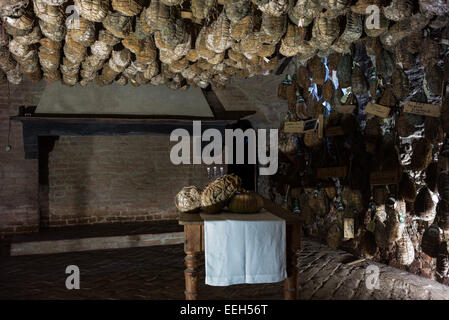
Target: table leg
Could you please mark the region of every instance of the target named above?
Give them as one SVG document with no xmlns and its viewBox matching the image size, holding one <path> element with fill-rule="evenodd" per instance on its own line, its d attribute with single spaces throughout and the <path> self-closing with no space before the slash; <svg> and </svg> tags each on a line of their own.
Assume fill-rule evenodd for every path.
<svg viewBox="0 0 449 320">
<path fill-rule="evenodd" d="M 297 274 L 298 276 L 297 263 L 297 251 L 300 247 L 301 225 L 287 225 L 286 228 L 286 250 L 286 259 L 287 277 L 284 282 L 284 300 L 296 300 L 298 297 L 298 281 Z"/>
<path fill-rule="evenodd" d="M 186 268 L 184 272 L 185 278 L 185 294 L 186 300 L 198 300 L 198 284 L 199 280 L 198 273 L 198 268 L 200 264 L 199 257 L 202 250 L 202 233 L 203 227 L 200 225 L 184 225 L 185 244 L 184 249 L 186 255 L 185 262 Z"/>
<path fill-rule="evenodd" d="M 199 263 L 198 252 L 194 252 L 188 251 L 190 252 L 186 252 L 185 263 L 187 267 L 184 272 L 185 276 L 185 285 L 186 289 L 185 294 L 186 300 L 198 300 L 198 269 Z"/>
<path fill-rule="evenodd" d="M 296 300 L 297 298 L 297 277 L 296 258 L 296 254 L 293 254 L 294 258 L 288 259 L 287 257 L 287 262 L 288 260 L 289 264 L 287 267 L 287 273 L 288 277 L 284 280 L 284 299 L 287 300 Z"/>
</svg>

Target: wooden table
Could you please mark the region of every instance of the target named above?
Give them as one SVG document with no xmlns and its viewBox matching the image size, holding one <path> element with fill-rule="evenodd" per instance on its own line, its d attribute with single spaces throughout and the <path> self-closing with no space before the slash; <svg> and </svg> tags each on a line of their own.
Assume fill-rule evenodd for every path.
<svg viewBox="0 0 449 320">
<path fill-rule="evenodd" d="M 200 253 L 204 251 L 204 222 L 199 213 L 191 214 L 181 213 L 179 220 L 179 224 L 184 225 L 185 241 L 184 247 L 186 256 L 185 259 L 186 268 L 184 273 L 186 290 L 185 292 L 186 300 L 198 300 L 198 268 L 200 263 L 199 258 Z M 297 252 L 300 247 L 301 224 L 299 218 L 292 213 L 288 211 L 268 200 L 264 200 L 264 208 L 271 213 L 285 220 L 286 222 L 286 257 L 287 277 L 284 281 L 284 299 L 289 300 L 293 300 L 297 299 Z"/>
</svg>

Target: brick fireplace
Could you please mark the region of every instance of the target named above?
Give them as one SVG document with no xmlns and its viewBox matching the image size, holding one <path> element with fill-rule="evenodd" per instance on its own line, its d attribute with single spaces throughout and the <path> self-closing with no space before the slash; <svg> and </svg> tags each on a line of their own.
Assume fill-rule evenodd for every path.
<svg viewBox="0 0 449 320">
<path fill-rule="evenodd" d="M 46 228 L 126 222 L 142 222 L 177 219 L 179 215 L 174 205 L 174 197 L 183 187 L 193 185 L 204 187 L 213 177 L 212 168 L 202 164 L 172 164 L 170 157 L 171 148 L 179 141 L 170 142 L 170 134 L 175 129 L 183 129 L 191 135 L 193 128 L 193 120 L 160 119 L 102 118 L 29 115 L 22 113 L 12 119 L 23 123 L 24 156 L 28 159 L 38 158 L 38 218 L 40 230 Z M 213 127 L 223 131 L 227 121 L 202 121 L 202 131 Z M 224 164 L 222 172 L 227 172 Z M 219 166 L 216 174 L 221 174 Z"/>
<path fill-rule="evenodd" d="M 156 220 L 176 219 L 178 215 L 173 203 L 174 196 L 182 187 L 190 185 L 204 186 L 208 181 L 206 165 L 173 165 L 170 160 L 171 143 L 168 136 L 136 135 L 138 136 L 62 136 L 54 142 L 52 150 L 40 160 L 48 158 L 48 178 L 41 179 L 41 189 L 39 203 L 41 211 L 41 224 L 50 227 L 104 223 L 149 221 Z M 45 168 L 39 173 L 45 175 Z"/>
<path fill-rule="evenodd" d="M 206 165 L 172 165 L 169 156 L 171 143 L 168 137 L 174 128 L 184 128 L 192 135 L 192 120 L 202 120 L 202 131 L 215 127 L 223 132 L 227 125 L 254 113 L 254 111 L 226 111 L 211 90 L 202 90 L 214 116 L 118 116 L 112 117 L 73 115 L 30 114 L 19 110 L 21 106 L 37 106 L 49 86 L 43 82 L 37 83 L 26 82 L 17 86 L 0 85 L 0 163 L 0 238 L 8 238 L 16 234 L 40 231 L 44 228 L 124 222 L 133 222 L 176 219 L 178 215 L 173 200 L 176 193 L 183 187 L 189 185 L 204 186 L 208 181 Z"/>
</svg>

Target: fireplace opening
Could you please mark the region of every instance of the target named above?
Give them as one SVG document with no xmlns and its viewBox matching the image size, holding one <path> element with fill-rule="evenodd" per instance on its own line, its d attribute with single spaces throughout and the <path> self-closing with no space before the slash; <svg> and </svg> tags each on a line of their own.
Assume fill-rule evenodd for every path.
<svg viewBox="0 0 449 320">
<path fill-rule="evenodd" d="M 172 143 L 167 135 L 117 135 L 115 136 L 77 136 L 39 137 L 39 194 L 40 224 L 42 228 L 47 228 L 108 223 L 118 223 L 142 222 L 177 219 L 179 215 L 173 203 L 176 193 L 183 187 L 187 185 L 205 186 L 208 182 L 207 165 L 173 165 L 170 160 L 170 152 Z"/>
<path fill-rule="evenodd" d="M 39 209 L 39 227 L 41 230 L 49 227 L 49 162 L 48 160 L 50 152 L 53 150 L 55 143 L 59 138 L 58 136 L 39 136 L 38 139 L 39 150 L 38 161 L 38 174 L 39 188 L 38 193 Z"/>
<path fill-rule="evenodd" d="M 245 136 L 244 145 L 244 164 L 236 164 L 237 150 L 236 152 L 237 145 L 236 140 L 234 137 L 233 152 L 234 157 L 233 160 L 233 164 L 228 164 L 228 173 L 234 173 L 242 179 L 242 187 L 247 190 L 252 191 L 256 191 L 257 181 L 256 182 L 257 177 L 256 172 L 257 168 L 257 164 L 249 164 L 248 145 L 248 140 Z M 250 121 L 246 120 L 241 120 L 233 124 L 228 126 L 228 128 L 233 130 L 240 129 L 244 132 L 248 129 L 252 129 L 253 128 Z"/>
</svg>

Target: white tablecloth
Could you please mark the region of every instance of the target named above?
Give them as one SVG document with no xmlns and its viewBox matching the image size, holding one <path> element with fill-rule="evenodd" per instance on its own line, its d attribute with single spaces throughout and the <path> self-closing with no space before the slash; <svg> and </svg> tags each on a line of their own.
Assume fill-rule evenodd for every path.
<svg viewBox="0 0 449 320">
<path fill-rule="evenodd" d="M 213 286 L 225 286 L 246 283 L 250 284 L 279 282 L 287 278 L 286 267 L 286 228 L 284 220 L 266 211 L 255 214 L 238 214 L 224 213 L 216 215 L 200 214 L 204 220 L 205 248 L 205 258 L 206 284 Z"/>
</svg>

